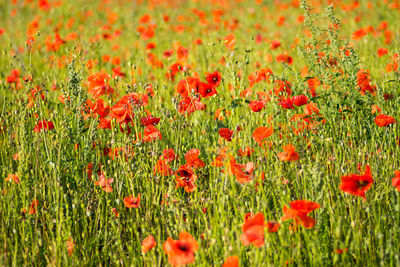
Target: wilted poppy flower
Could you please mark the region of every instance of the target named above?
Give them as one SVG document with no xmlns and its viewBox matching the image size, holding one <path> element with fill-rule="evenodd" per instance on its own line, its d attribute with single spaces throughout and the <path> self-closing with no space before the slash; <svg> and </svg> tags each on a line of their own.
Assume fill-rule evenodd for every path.
<svg viewBox="0 0 400 267">
<path fill-rule="evenodd" d="M 293 145 L 289 144 L 283 147 L 284 152 L 277 153 L 280 160 L 285 161 L 297 161 L 299 158 L 299 154 L 295 151 L 295 147 Z"/>
<path fill-rule="evenodd" d="M 239 257 L 236 255 L 231 256 L 227 257 L 225 261 L 222 266 L 223 267 L 239 267 Z"/>
<path fill-rule="evenodd" d="M 45 131 L 54 129 L 54 125 L 53 122 L 45 120 L 41 120 L 43 121 L 39 121 L 36 126 L 35 126 L 33 130 L 34 130 L 35 134 L 36 133 L 40 132 L 44 130 Z"/>
<path fill-rule="evenodd" d="M 119 217 L 119 213 L 117 209 L 116 208 L 112 208 L 111 210 L 114 214 L 117 219 Z"/>
<path fill-rule="evenodd" d="M 283 221 L 291 219 L 293 219 L 296 226 L 298 223 L 306 228 L 312 228 L 315 224 L 315 220 L 307 215 L 314 210 L 320 208 L 319 204 L 315 202 L 304 200 L 298 200 L 290 202 L 290 208 L 286 206 L 284 206 L 283 210 L 284 216 L 280 219 Z"/>
<path fill-rule="evenodd" d="M 371 114 L 375 114 L 376 113 L 380 114 L 382 112 L 379 106 L 375 104 L 371 106 Z"/>
<path fill-rule="evenodd" d="M 179 240 L 174 240 L 169 237 L 163 244 L 163 251 L 167 254 L 168 258 L 168 262 L 173 266 L 179 266 L 189 264 L 195 262 L 195 253 L 198 249 L 198 244 L 194 238 L 188 233 L 183 230 L 179 235 Z"/>
<path fill-rule="evenodd" d="M 106 179 L 104 175 L 102 173 L 99 178 L 99 181 L 95 181 L 95 183 L 94 184 L 99 186 L 103 189 L 102 190 L 108 193 L 113 192 L 113 188 L 111 186 L 114 180 L 113 178 Z"/>
<path fill-rule="evenodd" d="M 73 237 L 69 237 L 68 241 L 66 241 L 67 250 L 69 258 L 70 257 L 71 257 L 72 254 L 74 250 L 75 244 L 75 243 L 72 238 Z"/>
<path fill-rule="evenodd" d="M 334 249 L 334 252 L 338 254 L 342 254 L 348 251 L 348 248 L 343 248 L 345 249 Z"/>
<path fill-rule="evenodd" d="M 250 214 L 252 213 L 247 213 L 245 216 L 245 222 L 243 226 L 242 227 L 243 233 L 241 236 L 241 240 L 243 244 L 243 245 L 247 246 L 251 244 L 252 244 L 257 247 L 260 247 L 264 245 L 264 227 L 266 226 L 264 222 L 264 218 L 263 214 L 260 212 L 255 215 Z"/>
<path fill-rule="evenodd" d="M 370 169 L 370 168 L 367 164 L 366 168 L 365 173 L 359 175 L 353 174 L 341 177 L 341 183 L 339 186 L 340 189 L 345 192 L 356 196 L 360 196 L 366 199 L 365 194 L 365 192 L 369 190 L 369 189 L 372 185 L 373 181 L 372 176 Z"/>
<path fill-rule="evenodd" d="M 34 199 L 30 205 L 29 210 L 29 214 L 32 215 L 36 214 L 37 208 L 39 204 L 39 201 L 36 199 Z"/>
<path fill-rule="evenodd" d="M 392 124 L 396 123 L 396 119 L 395 121 L 394 117 L 384 114 L 379 114 L 375 119 L 375 123 L 380 127 L 385 127 L 391 124 Z"/>
<path fill-rule="evenodd" d="M 396 190 L 400 192 L 400 170 L 396 170 L 394 174 L 396 175 L 394 176 L 396 177 L 392 178 L 392 187 L 393 185 L 396 189 Z"/>
<path fill-rule="evenodd" d="M 234 133 L 235 132 L 227 128 L 222 128 L 220 129 L 219 130 L 219 135 L 228 141 L 231 141 L 232 140 L 232 136 Z"/>
<path fill-rule="evenodd" d="M 145 253 L 149 251 L 156 246 L 157 243 L 154 238 L 153 235 L 150 235 L 146 237 L 142 242 L 142 252 Z"/>
<path fill-rule="evenodd" d="M 139 193 L 136 199 L 133 195 L 131 195 L 128 197 L 124 197 L 124 203 L 125 207 L 130 208 L 138 208 L 140 203 L 140 195 Z"/>
</svg>

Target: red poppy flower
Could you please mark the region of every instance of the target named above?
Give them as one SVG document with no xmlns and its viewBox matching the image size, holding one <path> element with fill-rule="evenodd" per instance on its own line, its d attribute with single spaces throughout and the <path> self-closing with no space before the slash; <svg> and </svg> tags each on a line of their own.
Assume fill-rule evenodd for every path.
<svg viewBox="0 0 400 267">
<path fill-rule="evenodd" d="M 264 108 L 265 104 L 264 102 L 260 101 L 253 101 L 249 103 L 249 108 L 254 112 L 259 112 Z"/>
<path fill-rule="evenodd" d="M 253 174 L 252 173 L 254 169 L 254 163 L 250 162 L 249 163 L 244 165 L 236 163 L 236 161 L 232 156 L 229 161 L 227 170 L 229 175 L 233 175 L 239 183 L 243 184 L 251 182 L 254 178 Z"/>
<path fill-rule="evenodd" d="M 200 82 L 198 86 L 198 94 L 199 92 L 202 97 L 210 97 L 218 93 L 215 88 L 215 87 L 210 84 L 202 82 Z"/>
<path fill-rule="evenodd" d="M 174 240 L 169 237 L 168 238 L 163 245 L 163 251 L 167 254 L 168 258 L 168 262 L 173 266 L 179 266 L 189 264 L 195 262 L 195 253 L 198 249 L 198 244 L 194 238 L 188 233 L 183 230 L 179 235 L 179 240 Z"/>
<path fill-rule="evenodd" d="M 272 127 L 258 127 L 253 133 L 252 137 L 256 142 L 260 142 L 264 139 L 267 138 L 272 135 L 274 131 Z"/>
<path fill-rule="evenodd" d="M 149 251 L 156 246 L 157 243 L 152 235 L 150 235 L 146 237 L 142 242 L 142 252 L 145 253 Z"/>
<path fill-rule="evenodd" d="M 111 94 L 115 91 L 108 84 L 110 77 L 104 70 L 100 71 L 100 72 L 93 74 L 88 77 L 88 92 L 96 99 L 103 95 L 107 94 Z"/>
<path fill-rule="evenodd" d="M 322 83 L 317 79 L 319 78 L 311 78 L 307 80 L 307 83 L 310 90 L 310 92 L 312 96 L 312 97 L 316 97 L 316 88 Z"/>
<path fill-rule="evenodd" d="M 213 87 L 218 87 L 220 85 L 222 78 L 219 72 L 217 71 L 212 72 L 214 73 L 209 73 L 206 77 L 206 81 Z"/>
<path fill-rule="evenodd" d="M 271 221 L 267 222 L 267 225 L 268 233 L 272 233 L 277 232 L 280 226 L 280 224 L 278 222 L 274 221 Z"/>
<path fill-rule="evenodd" d="M 388 52 L 389 51 L 385 48 L 379 48 L 377 51 L 378 56 L 381 57 L 387 54 Z"/>
<path fill-rule="evenodd" d="M 143 141 L 146 142 L 150 142 L 154 140 L 159 139 L 161 140 L 162 138 L 161 132 L 154 126 L 152 125 L 147 125 L 144 130 Z"/>
<path fill-rule="evenodd" d="M 239 257 L 236 255 L 231 256 L 227 257 L 225 261 L 222 266 L 223 267 L 239 267 Z"/>
<path fill-rule="evenodd" d="M 180 80 L 176 86 L 176 90 L 179 95 L 183 98 L 187 98 L 189 94 L 189 88 L 188 81 L 184 79 L 182 80 Z"/>
<path fill-rule="evenodd" d="M 285 109 L 294 109 L 293 103 L 293 99 L 290 97 L 287 98 L 282 100 L 283 101 L 277 104 L 281 106 Z"/>
<path fill-rule="evenodd" d="M 270 79 L 270 74 L 274 73 L 270 69 L 266 68 L 267 69 L 262 69 L 257 71 L 253 73 L 248 76 L 248 79 L 250 83 L 249 86 L 251 87 L 255 86 L 253 85 L 262 81 L 268 81 L 269 77 Z"/>
<path fill-rule="evenodd" d="M 227 128 L 222 128 L 220 129 L 219 130 L 219 134 L 220 136 L 228 141 L 231 141 L 232 140 L 232 136 L 234 133 L 235 132 Z"/>
<path fill-rule="evenodd" d="M 369 71 L 367 71 L 360 69 L 357 74 L 357 82 L 358 88 L 361 94 L 364 95 L 365 95 L 366 92 L 368 92 L 374 95 L 376 90 L 376 85 L 371 85 L 370 82 L 371 78 L 370 77 Z"/>
<path fill-rule="evenodd" d="M 131 195 L 128 197 L 124 197 L 124 203 L 125 207 L 130 208 L 138 208 L 140 203 L 140 194 L 138 194 L 137 198 L 132 195 Z"/>
<path fill-rule="evenodd" d="M 293 64 L 293 58 L 290 56 L 286 54 L 281 54 L 276 57 L 277 62 L 284 62 L 288 64 L 289 65 Z"/>
<path fill-rule="evenodd" d="M 143 126 L 153 125 L 157 125 L 159 122 L 161 118 L 157 118 L 152 116 L 153 115 L 149 115 L 149 116 L 141 118 L 141 120 L 140 121 Z"/>
<path fill-rule="evenodd" d="M 110 117 L 116 119 L 117 123 L 126 123 L 131 122 L 134 116 L 133 110 L 134 106 L 140 106 L 141 104 L 140 96 L 136 93 L 133 93 L 126 95 L 119 100 L 115 105 L 111 107 L 111 112 Z"/>
<path fill-rule="evenodd" d="M 295 151 L 295 147 L 293 145 L 289 144 L 283 147 L 284 152 L 277 153 L 280 160 L 285 161 L 297 161 L 299 158 L 299 154 Z"/>
<path fill-rule="evenodd" d="M 292 101 L 293 99 L 293 104 L 297 106 L 299 106 L 306 105 L 308 101 L 308 100 L 307 96 L 303 95 L 296 95 L 298 96 L 293 96 Z"/>
<path fill-rule="evenodd" d="M 179 169 L 175 172 L 176 180 L 177 183 L 176 188 L 180 187 L 184 187 L 184 190 L 189 193 L 194 191 L 196 187 L 195 182 L 197 178 L 197 177 L 191 169 L 187 166 L 184 165 L 179 167 Z"/>
<path fill-rule="evenodd" d="M 281 44 L 279 40 L 273 40 L 271 43 L 271 49 L 273 50 L 278 48 L 282 45 Z"/>
<path fill-rule="evenodd" d="M 400 170 L 396 170 L 394 174 L 396 175 L 394 176 L 396 177 L 392 178 L 392 187 L 393 185 L 396 189 L 396 190 L 400 192 Z"/>
<path fill-rule="evenodd" d="M 260 247 L 264 245 L 264 227 L 266 226 L 264 222 L 264 217 L 262 213 L 260 212 L 253 216 L 250 212 L 245 215 L 245 222 L 243 226 L 242 227 L 243 233 L 241 236 L 241 240 L 243 244 L 243 245 L 247 246 L 251 244 L 252 244 L 257 247 Z"/>
<path fill-rule="evenodd" d="M 205 164 L 200 158 L 199 160 L 200 150 L 198 149 L 192 149 L 188 151 L 187 152 L 185 155 L 186 165 L 190 167 L 195 169 L 197 168 L 201 168 L 205 166 Z"/>
<path fill-rule="evenodd" d="M 384 114 L 379 114 L 375 119 L 375 123 L 380 127 L 385 127 L 391 124 L 392 124 L 396 123 L 396 119 L 395 121 L 394 117 Z"/>
<path fill-rule="evenodd" d="M 341 183 L 339 186 L 340 189 L 345 192 L 356 196 L 360 196 L 366 199 L 365 194 L 365 192 L 369 190 L 373 183 L 372 175 L 370 169 L 370 168 L 367 164 L 366 168 L 365 173 L 359 175 L 353 174 L 341 177 Z"/>
<path fill-rule="evenodd" d="M 91 109 L 93 113 L 99 115 L 101 119 L 107 117 L 110 111 L 110 107 L 109 106 L 105 106 L 104 100 L 102 99 L 97 99 L 94 104 L 95 105 L 92 105 Z"/>
<path fill-rule="evenodd" d="M 174 149 L 170 148 L 168 149 L 164 149 L 162 154 L 162 158 L 167 162 L 171 162 L 177 158 L 176 154 L 175 153 Z"/>
<path fill-rule="evenodd" d="M 364 29 L 362 28 L 356 31 L 352 34 L 352 39 L 354 40 L 358 40 L 365 36 L 367 33 L 368 32 Z"/>
<path fill-rule="evenodd" d="M 108 118 L 102 119 L 104 118 L 100 118 L 99 121 L 99 123 L 98 128 L 101 129 L 111 129 L 111 120 Z"/>
<path fill-rule="evenodd" d="M 248 146 L 244 149 L 239 149 L 238 151 L 238 155 L 242 157 L 249 157 L 253 154 L 254 150 L 254 149 Z"/>
<path fill-rule="evenodd" d="M 14 84 L 16 89 L 18 89 L 22 87 L 20 79 L 20 70 L 18 69 L 13 69 L 10 74 L 10 75 L 6 77 L 7 83 L 9 83 Z"/>
<path fill-rule="evenodd" d="M 178 110 L 181 114 L 188 115 L 192 114 L 193 113 L 198 110 L 205 110 L 206 108 L 206 104 L 205 104 L 200 101 L 200 97 L 188 97 L 184 99 L 178 104 Z"/>
<path fill-rule="evenodd" d="M 95 181 L 95 183 L 94 184 L 99 186 L 103 189 L 102 190 L 108 193 L 113 192 L 113 188 L 111 186 L 114 180 L 113 178 L 106 179 L 104 175 L 102 173 L 99 178 L 99 181 Z"/>
<path fill-rule="evenodd" d="M 173 173 L 172 169 L 171 169 L 165 159 L 159 159 L 156 164 L 154 168 L 154 176 L 157 173 L 162 176 L 169 176 L 173 174 Z"/>
<path fill-rule="evenodd" d="M 35 126 L 33 130 L 34 130 L 35 133 L 41 132 L 43 130 L 45 131 L 54 129 L 54 125 L 51 121 L 43 120 L 41 121 L 39 121 L 36 126 Z"/>
<path fill-rule="evenodd" d="M 180 72 L 183 71 L 183 65 L 178 62 L 170 66 L 169 71 L 166 76 L 173 81 L 174 81 L 175 76 Z"/>
<path fill-rule="evenodd" d="M 233 49 L 236 43 L 236 39 L 234 35 L 232 34 L 228 34 L 228 35 L 223 38 L 223 39 L 225 42 L 225 46 L 231 50 Z"/>
<path fill-rule="evenodd" d="M 280 96 L 278 95 L 285 94 L 288 96 L 290 96 L 292 95 L 291 84 L 289 81 L 283 80 L 276 80 L 275 82 L 274 89 L 273 87 L 275 95 Z"/>
<path fill-rule="evenodd" d="M 290 209 L 286 206 L 284 206 L 283 210 L 284 216 L 280 219 L 283 221 L 290 219 L 294 220 L 295 225 L 299 224 L 305 227 L 306 228 L 312 228 L 315 224 L 316 223 L 314 219 L 306 215 L 314 210 L 320 208 L 319 204 L 315 202 L 304 200 L 297 200 L 295 201 L 290 202 Z"/>
</svg>

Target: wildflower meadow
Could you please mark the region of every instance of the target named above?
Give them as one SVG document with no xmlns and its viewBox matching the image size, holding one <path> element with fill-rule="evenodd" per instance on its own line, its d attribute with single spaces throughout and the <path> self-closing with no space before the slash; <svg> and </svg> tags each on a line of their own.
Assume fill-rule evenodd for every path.
<svg viewBox="0 0 400 267">
<path fill-rule="evenodd" d="M 360 266 L 400 266 L 400 0 L 90 0 L 1 0 L 0 5 L 0 266 Z"/>
</svg>

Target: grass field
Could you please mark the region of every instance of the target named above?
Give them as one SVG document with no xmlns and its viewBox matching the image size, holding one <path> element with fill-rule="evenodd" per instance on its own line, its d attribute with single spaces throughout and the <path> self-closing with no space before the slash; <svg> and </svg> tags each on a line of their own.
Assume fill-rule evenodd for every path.
<svg viewBox="0 0 400 267">
<path fill-rule="evenodd" d="M 107 266 L 111 265 L 150 266 L 387 266 L 400 266 L 400 114 L 400 2 L 396 0 L 373 1 L 221 0 L 114 0 L 3 0 L 0 6 L 0 266 Z"/>
</svg>

